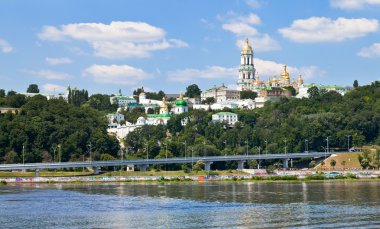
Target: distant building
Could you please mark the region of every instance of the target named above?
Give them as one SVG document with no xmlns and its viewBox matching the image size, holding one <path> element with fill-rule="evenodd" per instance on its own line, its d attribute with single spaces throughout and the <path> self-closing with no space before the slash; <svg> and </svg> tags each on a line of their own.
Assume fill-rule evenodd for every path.
<svg viewBox="0 0 380 229">
<path fill-rule="evenodd" d="M 119 113 L 114 113 L 110 114 L 106 114 L 108 115 L 106 116 L 109 124 L 115 123 L 116 120 L 116 123 L 120 123 L 120 121 L 124 120 L 124 115 Z"/>
<path fill-rule="evenodd" d="M 182 93 L 180 93 L 179 98 L 175 103 L 174 110 L 174 112 L 175 114 L 179 114 L 183 113 L 188 112 L 188 104 L 187 100 L 184 99 Z"/>
<path fill-rule="evenodd" d="M 234 113 L 228 112 L 220 112 L 212 115 L 212 120 L 218 122 L 227 122 L 227 124 L 232 125 L 234 125 L 238 120 L 238 115 Z"/>
<path fill-rule="evenodd" d="M 208 98 L 214 98 L 215 102 L 221 102 L 229 100 L 236 100 L 240 99 L 240 91 L 236 90 L 229 90 L 224 84 L 220 86 L 215 86 L 212 88 L 206 90 L 201 93 L 201 99 L 202 101 L 207 99 Z"/>
<path fill-rule="evenodd" d="M 9 112 L 15 114 L 17 113 L 22 109 L 18 108 L 8 108 L 0 107 L 0 114 L 4 114 Z"/>
</svg>

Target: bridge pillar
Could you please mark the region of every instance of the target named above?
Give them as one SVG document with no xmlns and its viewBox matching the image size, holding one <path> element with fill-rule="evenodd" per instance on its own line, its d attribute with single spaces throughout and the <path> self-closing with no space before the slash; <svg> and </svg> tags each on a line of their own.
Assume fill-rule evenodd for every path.
<svg viewBox="0 0 380 229">
<path fill-rule="evenodd" d="M 40 175 L 39 171 L 40 173 L 39 169 L 36 169 L 35 172 L 35 177 L 39 177 Z"/>
<path fill-rule="evenodd" d="M 210 171 L 211 169 L 211 164 L 213 164 L 213 162 L 205 162 L 205 171 Z"/>
<path fill-rule="evenodd" d="M 238 161 L 238 169 L 236 170 L 243 170 L 244 168 L 244 163 L 247 161 Z"/>
<path fill-rule="evenodd" d="M 93 173 L 94 175 L 98 175 L 100 173 L 101 169 L 101 167 L 93 167 Z"/>
<path fill-rule="evenodd" d="M 141 171 L 145 171 L 143 172 L 147 171 L 148 165 L 139 165 L 139 170 Z"/>
<path fill-rule="evenodd" d="M 289 159 L 283 159 L 283 169 L 287 169 L 289 167 L 288 163 Z"/>
</svg>

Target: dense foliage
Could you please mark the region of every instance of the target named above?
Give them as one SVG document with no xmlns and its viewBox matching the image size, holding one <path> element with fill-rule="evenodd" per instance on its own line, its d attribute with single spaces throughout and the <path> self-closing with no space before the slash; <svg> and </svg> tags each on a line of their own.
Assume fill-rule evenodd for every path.
<svg viewBox="0 0 380 229">
<path fill-rule="evenodd" d="M 267 102 L 264 108 L 252 110 L 235 110 L 239 117 L 239 122 L 232 127 L 228 127 L 224 124 L 211 122 L 212 112 L 196 110 L 192 110 L 187 113 L 172 117 L 166 126 L 146 126 L 128 135 L 125 141 L 128 147 L 130 156 L 144 157 L 147 149 L 150 157 L 157 157 L 166 145 L 169 152 L 175 156 L 205 155 L 217 155 L 255 153 L 267 153 L 303 152 L 307 147 L 309 151 L 325 151 L 327 146 L 326 138 L 329 137 L 329 150 L 334 151 L 347 150 L 349 140 L 350 147 L 354 146 L 358 147 L 368 144 L 380 144 L 380 82 L 376 82 L 369 85 L 355 88 L 344 96 L 334 91 L 319 90 L 315 87 L 310 89 L 310 98 L 283 98 L 277 102 Z M 188 117 L 190 122 L 185 126 L 178 125 L 184 117 Z"/>
<path fill-rule="evenodd" d="M 52 100 L 47 100 L 45 96 L 37 95 L 27 99 L 16 94 L 0 99 L 0 104 L 3 104 L 15 107 L 21 107 L 21 110 L 16 114 L 8 113 L 0 115 L 0 162 L 13 163 L 20 163 L 24 154 L 25 162 L 58 161 L 67 161 L 86 160 L 90 157 L 89 144 L 91 143 L 91 153 L 92 159 L 99 159 L 101 154 L 106 153 L 116 157 L 119 149 L 117 139 L 106 134 L 107 123 L 104 114 L 88 106 L 78 107 L 68 103 L 62 99 Z M 23 100 L 18 105 L 12 104 L 13 100 Z"/>
</svg>

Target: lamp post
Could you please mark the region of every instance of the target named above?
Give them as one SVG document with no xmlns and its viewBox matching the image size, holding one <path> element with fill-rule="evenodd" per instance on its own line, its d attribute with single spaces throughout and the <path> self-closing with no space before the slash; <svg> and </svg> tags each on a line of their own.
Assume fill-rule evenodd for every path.
<svg viewBox="0 0 380 229">
<path fill-rule="evenodd" d="M 348 153 L 350 150 L 349 144 L 350 146 L 350 140 L 349 142 L 351 135 L 347 135 L 346 138 L 347 136 L 347 147 Z"/>
<path fill-rule="evenodd" d="M 185 145 L 185 160 L 187 157 L 187 144 L 186 140 L 183 144 Z"/>
<path fill-rule="evenodd" d="M 285 139 L 284 142 L 285 143 L 284 148 L 284 153 L 287 154 L 287 139 Z"/>
<path fill-rule="evenodd" d="M 326 139 L 326 145 L 325 158 L 326 160 L 327 154 L 328 152 L 329 154 L 329 135 Z"/>
<path fill-rule="evenodd" d="M 168 159 L 167 150 L 167 143 L 164 143 L 165 147 L 165 149 L 166 161 Z"/>
<path fill-rule="evenodd" d="M 206 157 L 206 146 L 205 148 L 206 144 L 206 141 L 203 141 L 204 148 L 203 146 L 204 150 L 204 157 Z"/>
<path fill-rule="evenodd" d="M 303 140 L 305 141 L 305 153 L 308 153 L 308 139 Z"/>
<path fill-rule="evenodd" d="M 25 153 L 25 145 L 23 143 L 23 166 L 25 161 L 25 155 L 24 157 Z"/>
<path fill-rule="evenodd" d="M 58 144 L 58 151 L 59 159 L 59 163 L 61 163 L 61 144 Z"/>
<path fill-rule="evenodd" d="M 149 150 L 148 152 L 149 148 L 149 147 L 148 143 L 145 143 L 146 147 L 146 160 L 149 160 L 149 152 L 148 154 Z"/>
<path fill-rule="evenodd" d="M 90 164 L 92 161 L 92 145 L 91 141 L 88 145 L 90 157 Z"/>
<path fill-rule="evenodd" d="M 266 156 L 268 153 L 268 141 L 266 140 L 264 141 L 266 145 L 265 152 L 266 150 Z"/>
<path fill-rule="evenodd" d="M 246 145 L 246 156 L 248 156 L 248 140 L 245 141 Z"/>
<path fill-rule="evenodd" d="M 58 146 L 54 145 L 52 146 L 53 154 L 53 162 L 56 162 L 56 153 L 55 155 L 57 147 Z"/>
<path fill-rule="evenodd" d="M 227 147 L 227 141 L 225 139 L 223 142 L 225 145 L 225 149 L 224 147 L 225 151 L 225 156 L 228 156 L 226 155 L 227 153 L 226 149 Z"/>
</svg>

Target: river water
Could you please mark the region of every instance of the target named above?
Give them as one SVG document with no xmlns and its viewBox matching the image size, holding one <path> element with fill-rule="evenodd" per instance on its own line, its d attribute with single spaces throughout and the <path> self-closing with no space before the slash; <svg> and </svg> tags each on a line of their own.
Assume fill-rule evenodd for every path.
<svg viewBox="0 0 380 229">
<path fill-rule="evenodd" d="M 289 183 L 239 182 L 161 183 L 113 183 L 91 184 L 19 184 L 0 186 L 0 228 L 296 228 L 380 228 L 380 182 L 375 181 L 371 182 L 362 181 L 352 182 L 338 181 L 332 182 Z"/>
</svg>

